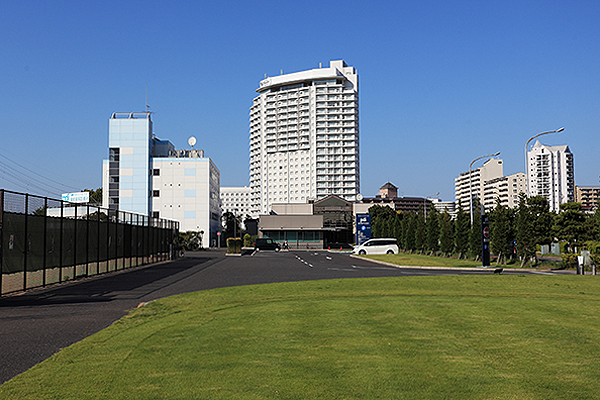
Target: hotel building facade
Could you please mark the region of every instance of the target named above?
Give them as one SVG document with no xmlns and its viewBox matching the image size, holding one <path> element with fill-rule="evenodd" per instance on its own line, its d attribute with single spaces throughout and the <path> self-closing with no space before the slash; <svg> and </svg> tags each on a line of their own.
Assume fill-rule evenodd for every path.
<svg viewBox="0 0 600 400">
<path fill-rule="evenodd" d="M 269 213 L 273 203 L 305 203 L 310 200 L 318 200 L 330 195 L 336 195 L 348 201 L 356 201 L 360 191 L 358 75 L 356 69 L 348 66 L 344 61 L 330 61 L 330 68 L 321 68 L 266 78 L 261 81 L 250 110 L 250 182 L 252 217 Z"/>
</svg>

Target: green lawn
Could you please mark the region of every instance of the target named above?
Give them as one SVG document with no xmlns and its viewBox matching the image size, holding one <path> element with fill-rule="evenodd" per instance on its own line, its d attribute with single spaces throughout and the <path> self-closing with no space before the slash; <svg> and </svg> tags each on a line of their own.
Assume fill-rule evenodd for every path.
<svg viewBox="0 0 600 400">
<path fill-rule="evenodd" d="M 107 329 L 68 348 L 24 374 L 0 386 L 0 399 L 427 399 L 600 399 L 600 282 L 595 276 L 522 276 L 488 275 L 329 280 L 226 288 L 176 296 L 156 301 L 136 310 Z"/>
</svg>

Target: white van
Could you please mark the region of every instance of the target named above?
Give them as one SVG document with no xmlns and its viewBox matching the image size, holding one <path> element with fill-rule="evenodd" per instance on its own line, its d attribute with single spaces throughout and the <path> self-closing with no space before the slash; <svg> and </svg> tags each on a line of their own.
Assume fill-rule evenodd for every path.
<svg viewBox="0 0 600 400">
<path fill-rule="evenodd" d="M 353 254 L 365 255 L 368 254 L 398 254 L 399 250 L 397 243 L 397 239 L 393 238 L 375 238 L 368 240 L 362 244 L 354 247 Z"/>
</svg>

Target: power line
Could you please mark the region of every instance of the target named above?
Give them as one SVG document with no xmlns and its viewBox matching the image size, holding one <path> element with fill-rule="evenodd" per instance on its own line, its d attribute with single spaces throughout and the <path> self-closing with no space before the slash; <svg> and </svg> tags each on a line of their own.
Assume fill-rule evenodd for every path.
<svg viewBox="0 0 600 400">
<path fill-rule="evenodd" d="M 4 158 L 22 169 L 29 172 L 29 174 L 35 175 L 31 176 L 24 172 L 22 172 L 10 165 L 0 161 L 0 166 L 4 166 L 5 170 L 5 174 L 8 174 L 19 180 L 24 179 L 28 185 L 35 186 L 46 191 L 50 188 L 51 191 L 55 191 L 60 194 L 66 190 L 75 190 L 79 191 L 80 189 L 62 183 L 44 176 L 26 167 L 6 156 L 0 153 L 0 157 Z M 32 184 L 31 180 L 41 184 Z M 46 182 L 51 182 L 59 186 L 52 185 Z M 35 176 L 40 177 L 43 181 L 34 177 Z M 14 182 L 13 182 L 15 184 L 19 184 Z"/>
<path fill-rule="evenodd" d="M 47 191 L 57 192 L 59 193 L 64 191 L 64 187 L 58 187 L 54 185 L 45 182 L 41 180 L 27 175 L 13 168 L 9 165 L 1 161 L 0 162 L 0 168 L 4 173 L 5 175 L 9 175 L 27 185 L 31 185 Z"/>
</svg>

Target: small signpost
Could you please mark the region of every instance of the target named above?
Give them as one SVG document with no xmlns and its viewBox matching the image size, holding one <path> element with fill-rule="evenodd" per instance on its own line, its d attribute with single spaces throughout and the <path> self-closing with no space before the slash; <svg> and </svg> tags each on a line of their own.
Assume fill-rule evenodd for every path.
<svg viewBox="0 0 600 400">
<path fill-rule="evenodd" d="M 355 240 L 357 245 L 359 245 L 371 238 L 371 215 L 368 213 L 356 213 L 356 238 Z"/>
<path fill-rule="evenodd" d="M 482 267 L 490 267 L 490 238 L 489 221 L 489 217 L 483 213 L 481 216 L 482 247 Z"/>
<path fill-rule="evenodd" d="M 75 203 L 89 203 L 89 192 L 78 192 L 74 193 L 66 193 L 62 194 L 62 200 L 66 202 Z"/>
</svg>

